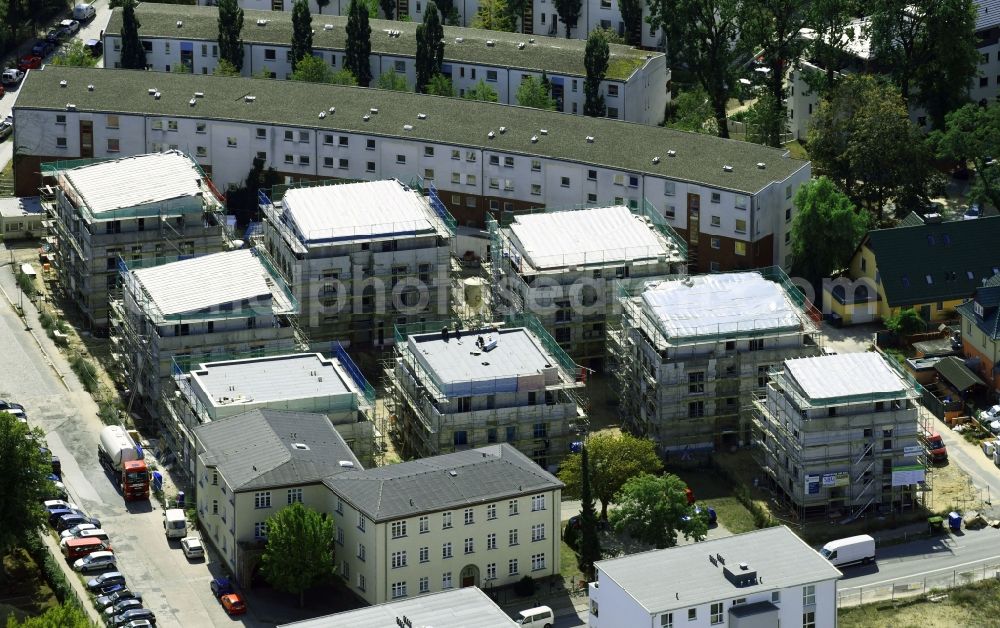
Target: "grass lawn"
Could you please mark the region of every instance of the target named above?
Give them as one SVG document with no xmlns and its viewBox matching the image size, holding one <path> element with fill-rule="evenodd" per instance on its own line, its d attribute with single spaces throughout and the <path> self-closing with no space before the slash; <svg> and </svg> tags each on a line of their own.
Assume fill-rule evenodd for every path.
<svg viewBox="0 0 1000 628">
<path fill-rule="evenodd" d="M 909 602 L 895 604 L 888 602 L 871 604 L 843 610 L 838 613 L 838 624 L 840 628 L 881 628 L 887 626 L 898 628 L 950 628 L 958 626 L 996 626 L 1000 608 L 1000 581 L 986 580 L 981 582 L 947 591 L 947 598 L 939 602 L 931 602 L 922 597 Z"/>
<path fill-rule="evenodd" d="M 567 588 L 571 587 L 573 583 L 577 583 L 584 579 L 583 575 L 579 570 L 577 564 L 577 556 L 573 549 L 568 546 L 564 541 L 561 541 L 560 560 L 560 573 L 564 581 Z"/>
<path fill-rule="evenodd" d="M 40 615 L 58 604 L 56 597 L 42 575 L 41 571 L 29 554 L 24 549 L 16 549 L 3 559 L 3 569 L 6 575 L 0 575 L 0 589 L 4 603 L 0 603 L 0 625 L 6 625 L 8 617 L 12 616 L 21 619 L 27 616 Z"/>
<path fill-rule="evenodd" d="M 800 141 L 796 140 L 783 145 L 790 153 L 791 157 L 799 159 L 808 160 L 809 156 L 806 150 Z"/>
<path fill-rule="evenodd" d="M 732 495 L 733 491 L 729 483 L 723 478 L 717 476 L 707 469 L 674 469 L 668 468 L 667 471 L 679 476 L 693 491 L 698 504 L 708 505 L 715 509 L 719 522 L 734 535 L 756 529 L 751 513 Z"/>
</svg>

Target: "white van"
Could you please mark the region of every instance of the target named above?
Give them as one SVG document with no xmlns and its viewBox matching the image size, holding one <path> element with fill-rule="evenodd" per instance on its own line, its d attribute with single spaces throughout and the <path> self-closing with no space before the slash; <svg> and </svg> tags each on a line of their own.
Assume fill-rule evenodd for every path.
<svg viewBox="0 0 1000 628">
<path fill-rule="evenodd" d="M 104 541 L 108 541 L 109 539 L 107 532 L 100 528 L 84 530 L 79 533 L 78 538 L 84 539 L 89 538 L 96 538 Z"/>
<path fill-rule="evenodd" d="M 164 514 L 164 521 L 163 523 L 166 536 L 168 539 L 175 538 L 183 538 L 187 536 L 186 517 L 184 510 L 180 509 L 167 509 Z"/>
<path fill-rule="evenodd" d="M 82 3 L 74 5 L 73 14 L 73 19 L 80 22 L 84 22 L 94 18 L 96 15 L 96 8 L 91 4 Z"/>
<path fill-rule="evenodd" d="M 554 621 L 554 615 L 552 609 L 547 606 L 541 606 L 520 611 L 516 623 L 523 628 L 552 628 Z"/>
<path fill-rule="evenodd" d="M 859 535 L 829 542 L 820 550 L 820 554 L 835 566 L 842 566 L 860 563 L 866 564 L 874 562 L 876 554 L 875 541 L 870 535 Z"/>
</svg>

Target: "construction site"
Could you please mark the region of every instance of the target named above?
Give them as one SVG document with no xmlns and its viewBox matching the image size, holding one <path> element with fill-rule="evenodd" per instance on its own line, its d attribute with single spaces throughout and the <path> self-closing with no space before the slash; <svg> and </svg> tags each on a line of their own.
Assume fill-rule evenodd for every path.
<svg viewBox="0 0 1000 628">
<path fill-rule="evenodd" d="M 490 272 L 494 315 L 525 312 L 535 315 L 556 341 L 574 360 L 596 372 L 605 372 L 607 329 L 615 323 L 617 310 L 615 282 L 628 283 L 686 273 L 686 245 L 647 200 L 639 209 L 624 206 L 553 208 L 501 213 L 500 221 L 489 219 L 487 224 L 492 250 Z"/>
<path fill-rule="evenodd" d="M 924 493 L 930 494 L 932 474 L 927 473 L 928 463 L 918 435 L 931 429 L 932 417 L 920 404 L 921 387 L 897 362 L 876 351 L 791 359 L 771 370 L 766 390 L 754 394 L 752 453 L 763 471 L 767 485 L 800 520 L 823 517 L 844 518 L 849 522 L 869 511 L 882 515 L 907 512 L 925 504 Z"/>
<path fill-rule="evenodd" d="M 396 326 L 393 357 L 384 363 L 379 432 L 388 435 L 401 458 L 412 459 L 505 442 L 514 445 L 544 468 L 554 469 L 588 430 L 587 403 L 582 394 L 586 375 L 531 315 L 515 315 L 500 319 L 491 326 L 469 330 L 456 321 L 440 321 Z"/>
<path fill-rule="evenodd" d="M 621 312 L 619 324 L 608 332 L 610 370 L 615 374 L 623 428 L 635 434 L 655 440 L 662 455 L 686 457 L 698 452 L 727 451 L 750 444 L 750 405 L 752 393 L 767 386 L 769 371 L 784 360 L 821 353 L 816 314 L 780 268 L 774 267 L 755 271 L 669 278 L 637 284 L 619 283 L 617 288 Z"/>
</svg>

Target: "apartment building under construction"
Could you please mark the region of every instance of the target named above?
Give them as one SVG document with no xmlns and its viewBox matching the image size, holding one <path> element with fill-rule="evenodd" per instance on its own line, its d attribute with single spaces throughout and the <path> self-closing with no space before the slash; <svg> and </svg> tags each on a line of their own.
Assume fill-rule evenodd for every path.
<svg viewBox="0 0 1000 628">
<path fill-rule="evenodd" d="M 498 314 L 524 311 L 535 315 L 564 350 L 578 362 L 596 371 L 604 371 L 607 329 L 615 320 L 617 309 L 615 284 L 686 273 L 686 246 L 673 230 L 647 202 L 641 209 L 623 205 L 556 210 L 541 210 L 515 214 L 503 213 L 500 222 L 490 219 L 488 225 L 493 251 L 491 268 L 494 307 Z"/>
<path fill-rule="evenodd" d="M 425 457 L 499 443 L 510 443 L 544 468 L 555 469 L 587 427 L 585 403 L 580 394 L 585 382 L 584 374 L 535 319 L 528 315 L 507 317 L 503 322 L 483 329 L 463 329 L 452 321 L 396 326 L 395 357 L 386 369 L 388 430 L 405 458 Z"/>
<path fill-rule="evenodd" d="M 772 372 L 766 389 L 756 394 L 753 405 L 753 451 L 771 486 L 802 518 L 813 516 L 858 516 L 870 509 L 882 514 L 912 509 L 928 486 L 923 451 L 918 439 L 921 419 L 929 415 L 920 408 L 920 386 L 892 359 L 876 351 L 785 360 Z"/>
<path fill-rule="evenodd" d="M 451 243 L 455 235 L 455 222 L 430 186 L 425 195 L 420 188 L 392 180 L 365 182 L 277 187 L 270 198 L 261 192 L 260 205 L 264 219 L 264 238 L 266 250 L 302 305 L 301 324 L 315 340 L 337 339 L 368 347 L 389 344 L 393 340 L 392 326 L 420 320 L 447 318 L 450 310 Z"/>
<path fill-rule="evenodd" d="M 769 371 L 786 359 L 819 354 L 816 325 L 804 308 L 802 297 L 779 268 L 754 271 L 672 278 L 651 282 L 632 290 L 620 285 L 621 322 L 609 335 L 611 369 L 617 379 L 623 425 L 633 433 L 654 439 L 663 453 L 728 448 L 750 444 L 749 406 L 752 392 L 766 387 Z"/>
<path fill-rule="evenodd" d="M 189 256 L 221 251 L 224 247 L 223 206 L 212 184 L 195 161 L 176 150 L 110 160 L 85 159 L 42 164 L 45 183 L 40 191 L 54 237 L 55 266 L 67 297 L 78 306 L 88 327 L 102 329 L 108 327 L 108 295 L 116 290 L 119 256 L 131 263 L 163 263 Z"/>
</svg>

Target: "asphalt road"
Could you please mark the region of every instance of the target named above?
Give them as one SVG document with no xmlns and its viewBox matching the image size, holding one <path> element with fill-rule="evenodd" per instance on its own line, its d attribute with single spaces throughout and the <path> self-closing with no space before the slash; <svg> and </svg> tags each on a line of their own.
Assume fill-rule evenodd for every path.
<svg viewBox="0 0 1000 628">
<path fill-rule="evenodd" d="M 29 332 L 9 302 L 17 299 L 17 291 L 8 263 L 9 253 L 0 246 L 0 319 L 0 345 L 3 349 L 3 360 L 0 369 L 0 397 L 24 404 L 31 425 L 44 429 L 50 450 L 61 459 L 65 482 L 72 500 L 93 516 L 98 517 L 109 534 L 119 561 L 119 570 L 125 574 L 130 585 L 143 593 L 145 605 L 156 613 L 159 626 L 231 626 L 241 622 L 229 618 L 210 594 L 209 585 L 213 572 L 223 572 L 210 554 L 208 561 L 192 563 L 185 558 L 177 543 L 168 544 L 163 532 L 162 517 L 157 502 L 126 504 L 97 461 L 96 450 L 99 431 L 103 426 L 98 419 L 96 405 L 79 384 L 66 361 L 37 324 Z M 251 598 L 250 613 L 241 623 L 248 626 L 272 625 L 257 620 Z"/>
</svg>

